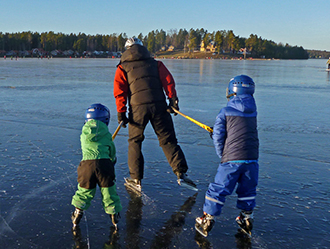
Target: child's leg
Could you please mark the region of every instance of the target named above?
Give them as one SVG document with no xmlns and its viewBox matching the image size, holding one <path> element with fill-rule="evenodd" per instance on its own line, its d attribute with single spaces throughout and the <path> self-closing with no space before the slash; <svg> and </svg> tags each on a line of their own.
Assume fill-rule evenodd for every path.
<svg viewBox="0 0 330 249">
<path fill-rule="evenodd" d="M 114 166 L 110 159 L 101 159 L 98 161 L 97 170 L 97 174 L 98 184 L 100 188 L 102 197 L 102 201 L 104 209 L 107 214 L 114 214 L 119 213 L 122 209 L 119 196 L 118 196 L 116 191 L 115 176 Z"/>
<path fill-rule="evenodd" d="M 94 197 L 96 192 L 96 188 L 90 189 L 82 188 L 79 183 L 78 185 L 78 189 L 72 199 L 72 205 L 82 210 L 87 210 L 89 207 L 91 203 L 91 201 Z"/>
<path fill-rule="evenodd" d="M 209 186 L 207 193 L 206 191 L 205 202 L 203 208 L 204 212 L 213 216 L 217 216 L 220 215 L 223 206 L 225 202 L 225 197 L 233 192 L 234 189 L 240 175 L 238 171 L 239 169 L 239 164 L 223 163 L 218 168 L 217 174 L 216 174 L 214 183 L 210 183 Z"/>
<path fill-rule="evenodd" d="M 238 184 L 236 191 L 236 192 L 238 196 L 237 204 L 237 208 L 238 208 L 245 211 L 252 211 L 254 208 L 256 204 L 255 200 L 256 194 L 256 189 L 258 182 L 258 176 L 259 166 L 257 162 L 253 162 L 253 163 L 244 164 L 242 165 L 244 172 L 239 179 Z"/>
<path fill-rule="evenodd" d="M 91 200 L 94 198 L 96 190 L 96 179 L 94 171 L 95 171 L 95 160 L 83 160 L 85 161 L 81 161 L 79 165 L 77 170 L 78 176 L 78 189 L 72 199 L 72 205 L 82 210 L 87 210 L 91 204 Z"/>
<path fill-rule="evenodd" d="M 108 187 L 100 187 L 102 198 L 102 202 L 104 209 L 107 214 L 114 214 L 118 213 L 122 210 L 122 206 L 120 200 L 120 199 L 116 191 L 116 184 L 112 185 L 114 186 Z"/>
</svg>

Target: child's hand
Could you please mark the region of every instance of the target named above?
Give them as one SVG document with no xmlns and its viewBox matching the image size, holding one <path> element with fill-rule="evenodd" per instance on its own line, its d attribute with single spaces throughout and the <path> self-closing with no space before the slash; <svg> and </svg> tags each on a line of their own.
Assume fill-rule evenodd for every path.
<svg viewBox="0 0 330 249">
<path fill-rule="evenodd" d="M 213 132 L 209 132 L 210 137 L 213 141 Z M 211 127 L 212 129 L 213 131 L 213 127 Z"/>
</svg>

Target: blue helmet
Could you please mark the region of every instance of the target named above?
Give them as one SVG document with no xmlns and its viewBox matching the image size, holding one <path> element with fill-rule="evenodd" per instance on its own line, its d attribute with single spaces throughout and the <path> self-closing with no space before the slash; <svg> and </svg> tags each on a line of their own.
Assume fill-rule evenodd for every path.
<svg viewBox="0 0 330 249">
<path fill-rule="evenodd" d="M 245 94 L 249 94 L 253 95 L 255 90 L 255 84 L 253 80 L 249 76 L 245 75 L 238 75 L 231 79 L 227 88 L 226 95 L 226 96 L 228 100 L 232 98 L 233 96 L 238 95 Z"/>
<path fill-rule="evenodd" d="M 101 121 L 108 125 L 110 120 L 110 113 L 109 109 L 105 106 L 104 105 L 97 103 L 99 104 L 93 104 L 87 108 L 86 112 L 85 113 L 85 123 L 92 119 Z"/>
</svg>

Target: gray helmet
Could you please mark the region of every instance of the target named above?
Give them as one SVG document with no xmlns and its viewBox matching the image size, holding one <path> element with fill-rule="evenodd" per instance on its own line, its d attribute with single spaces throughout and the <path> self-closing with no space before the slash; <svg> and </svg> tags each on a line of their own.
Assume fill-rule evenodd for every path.
<svg viewBox="0 0 330 249">
<path fill-rule="evenodd" d="M 130 48 L 131 46 L 136 44 L 139 45 L 143 46 L 143 44 L 141 40 L 137 38 L 133 37 L 131 38 L 130 38 L 126 41 L 125 46 L 126 49 Z"/>
</svg>

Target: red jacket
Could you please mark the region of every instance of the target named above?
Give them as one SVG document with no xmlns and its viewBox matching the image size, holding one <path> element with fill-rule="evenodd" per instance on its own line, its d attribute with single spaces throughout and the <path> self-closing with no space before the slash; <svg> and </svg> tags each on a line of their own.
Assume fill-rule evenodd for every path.
<svg viewBox="0 0 330 249">
<path fill-rule="evenodd" d="M 117 112 L 126 112 L 127 110 L 127 105 L 126 107 L 129 87 L 126 76 L 125 72 L 120 64 L 117 68 L 115 75 L 114 82 L 114 96 L 116 100 Z M 175 88 L 175 82 L 173 77 L 169 71 L 161 61 L 157 61 L 158 63 L 158 70 L 160 79 L 162 83 L 163 88 L 168 98 L 178 97 L 177 96 Z"/>
</svg>

